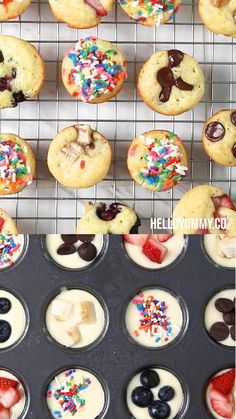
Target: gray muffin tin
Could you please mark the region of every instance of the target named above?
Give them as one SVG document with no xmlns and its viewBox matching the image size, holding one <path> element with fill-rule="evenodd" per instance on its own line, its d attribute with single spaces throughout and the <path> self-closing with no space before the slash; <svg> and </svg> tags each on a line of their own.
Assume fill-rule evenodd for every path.
<svg viewBox="0 0 236 419">
<path fill-rule="evenodd" d="M 234 350 L 212 342 L 205 330 L 203 320 L 204 309 L 208 301 L 218 290 L 234 283 L 234 271 L 215 267 L 203 253 L 201 245 L 201 236 L 190 236 L 186 253 L 183 259 L 170 269 L 161 271 L 149 272 L 136 267 L 125 256 L 120 236 L 110 236 L 108 245 L 102 258 L 99 263 L 81 271 L 75 272 L 66 271 L 53 264 L 44 254 L 41 236 L 33 235 L 29 237 L 29 246 L 23 259 L 12 269 L 0 272 L 1 286 L 21 297 L 27 306 L 30 316 L 28 333 L 15 347 L 8 350 L 0 351 L 0 368 L 8 369 L 22 378 L 29 394 L 29 408 L 24 418 L 44 419 L 50 417 L 46 409 L 45 392 L 49 380 L 59 371 L 75 366 L 90 370 L 103 380 L 108 391 L 107 400 L 109 405 L 104 417 L 108 419 L 131 419 L 125 403 L 125 390 L 127 382 L 135 373 L 148 366 L 160 366 L 171 370 L 182 378 L 188 390 L 189 406 L 184 418 L 189 419 L 208 419 L 209 415 L 205 405 L 204 392 L 207 381 L 217 371 L 234 365 Z M 44 323 L 44 315 L 49 299 L 63 287 L 86 287 L 102 298 L 109 314 L 109 324 L 106 334 L 98 344 L 86 350 L 66 350 L 48 338 Z M 186 303 L 189 315 L 188 330 L 181 340 L 165 349 L 155 351 L 142 348 L 131 341 L 127 335 L 124 323 L 124 311 L 128 301 L 141 289 L 150 286 L 163 287 L 182 297 Z"/>
</svg>

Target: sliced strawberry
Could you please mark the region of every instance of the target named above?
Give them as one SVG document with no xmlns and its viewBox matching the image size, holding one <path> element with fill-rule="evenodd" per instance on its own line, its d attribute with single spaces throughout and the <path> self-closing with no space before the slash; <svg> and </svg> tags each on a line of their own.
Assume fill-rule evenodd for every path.
<svg viewBox="0 0 236 419">
<path fill-rule="evenodd" d="M 96 12 L 98 16 L 106 16 L 107 14 L 106 10 L 103 7 L 100 1 L 98 0 L 85 0 L 85 4 L 86 3 L 93 8 Z"/>
<path fill-rule="evenodd" d="M 0 403 L 6 408 L 10 408 L 16 404 L 20 399 L 20 395 L 17 389 L 12 387 L 8 388 L 10 389 L 4 390 L 0 389 Z"/>
<path fill-rule="evenodd" d="M 234 205 L 232 201 L 228 195 L 224 194 L 224 195 L 212 198 L 216 211 L 221 207 L 225 207 L 229 208 L 233 210 L 236 210 Z"/>
<path fill-rule="evenodd" d="M 145 242 L 143 246 L 142 251 L 147 258 L 154 262 L 158 263 L 158 264 L 162 263 L 163 260 L 165 255 L 167 252 L 167 248 L 152 238 L 150 238 Z"/>
<path fill-rule="evenodd" d="M 7 390 L 12 387 L 12 388 L 16 388 L 17 387 L 19 383 L 15 380 L 10 379 L 5 377 L 0 377 L 0 390 Z"/>
<path fill-rule="evenodd" d="M 231 393 L 234 386 L 235 380 L 235 370 L 233 369 L 222 374 L 212 378 L 211 380 L 211 384 L 212 382 L 214 388 L 224 394 L 227 395 Z"/>
<path fill-rule="evenodd" d="M 212 399 L 220 401 L 223 403 L 228 403 L 230 400 L 230 396 L 227 396 L 222 393 L 214 388 L 212 384 L 210 384 L 210 388 L 209 393 L 210 399 Z"/>
<path fill-rule="evenodd" d="M 0 419 L 9 419 L 11 418 L 11 414 L 9 409 L 6 408 L 1 405 L 0 406 Z"/>
<path fill-rule="evenodd" d="M 195 234 L 209 234 L 210 233 L 209 229 L 198 229 L 197 233 Z"/>
<path fill-rule="evenodd" d="M 168 241 L 172 236 L 173 238 L 173 234 L 157 234 L 156 236 L 158 241 L 160 242 L 164 242 Z"/>
<path fill-rule="evenodd" d="M 127 242 L 131 244 L 138 245 L 136 246 L 142 247 L 143 245 L 147 240 L 149 236 L 148 234 L 123 234 L 123 239 Z"/>
<path fill-rule="evenodd" d="M 211 401 L 211 405 L 213 409 L 219 416 L 223 418 L 232 419 L 233 417 L 233 404 L 229 402 L 226 403 L 219 400 L 212 399 Z"/>
<path fill-rule="evenodd" d="M 5 221 L 1 216 L 0 219 L 0 233 L 2 230 L 2 228 L 5 222 Z"/>
</svg>

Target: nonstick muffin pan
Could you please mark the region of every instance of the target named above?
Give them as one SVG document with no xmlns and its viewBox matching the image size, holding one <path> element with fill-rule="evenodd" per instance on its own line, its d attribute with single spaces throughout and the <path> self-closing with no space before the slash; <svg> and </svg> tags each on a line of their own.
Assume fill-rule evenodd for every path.
<svg viewBox="0 0 236 419">
<path fill-rule="evenodd" d="M 210 417 L 205 404 L 205 391 L 207 380 L 218 371 L 232 367 L 234 363 L 234 348 L 220 345 L 212 341 L 204 327 L 204 313 L 207 302 L 219 289 L 234 285 L 234 271 L 215 267 L 204 254 L 201 247 L 201 236 L 189 237 L 185 255 L 177 264 L 165 270 L 150 272 L 128 263 L 120 235 L 107 237 L 108 242 L 101 260 L 80 271 L 65 271 L 50 261 L 44 251 L 42 236 L 29 236 L 29 244 L 25 257 L 18 261 L 14 269 L 0 271 L 0 288 L 11 291 L 23 300 L 26 306 L 29 325 L 26 335 L 13 347 L 0 352 L 0 369 L 9 370 L 22 379 L 26 390 L 29 404 L 27 412 L 23 417 L 37 419 L 50 418 L 45 401 L 47 385 L 58 372 L 72 368 L 84 369 L 95 374 L 104 384 L 105 397 L 107 405 L 104 410 L 105 417 L 111 419 L 128 419 L 132 417 L 127 408 L 125 391 L 127 383 L 137 373 L 147 367 L 163 368 L 168 369 L 181 378 L 186 394 L 185 400 L 187 404 L 183 417 L 190 419 L 206 419 Z M 124 320 L 125 309 L 129 301 L 141 290 L 149 287 L 164 288 L 181 298 L 185 305 L 188 318 L 187 330 L 176 342 L 161 349 L 155 350 L 144 348 L 129 339 Z M 84 289 L 90 291 L 101 300 L 107 312 L 106 319 L 107 325 L 99 342 L 84 349 L 67 349 L 57 344 L 49 338 L 45 325 L 45 313 L 49 302 L 63 287 Z"/>
</svg>

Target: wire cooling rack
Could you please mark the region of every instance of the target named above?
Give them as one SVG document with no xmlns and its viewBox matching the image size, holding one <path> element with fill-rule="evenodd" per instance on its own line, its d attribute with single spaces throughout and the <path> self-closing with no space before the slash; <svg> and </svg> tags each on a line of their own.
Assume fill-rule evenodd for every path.
<svg viewBox="0 0 236 419">
<path fill-rule="evenodd" d="M 185 0 L 174 21 L 158 28 L 143 27 L 130 20 L 118 4 L 99 26 L 90 30 L 75 30 L 55 21 L 47 1 L 33 1 L 31 6 L 20 19 L 7 22 L 1 24 L 1 33 L 18 36 L 31 42 L 38 48 L 46 63 L 46 82 L 38 98 L 21 104 L 15 109 L 2 110 L 0 114 L 0 132 L 13 132 L 28 140 L 34 149 L 37 160 L 37 174 L 34 183 L 18 195 L 10 196 L 0 200 L 0 206 L 10 213 L 16 220 L 22 233 L 75 232 L 76 220 L 82 215 L 85 201 L 96 200 L 110 202 L 116 200 L 135 208 L 142 221 L 142 231 L 150 228 L 150 217 L 170 217 L 176 203 L 188 189 L 199 184 L 208 183 L 221 186 L 236 200 L 236 168 L 228 168 L 212 163 L 204 152 L 201 142 L 201 133 L 204 122 L 214 113 L 223 108 L 235 108 L 236 96 L 236 73 L 235 69 L 236 53 L 235 44 L 231 38 L 215 35 L 206 30 L 199 18 L 197 1 Z M 157 50 L 170 49 L 175 47 L 194 56 L 202 66 L 206 79 L 206 93 L 200 104 L 192 110 L 177 117 L 167 117 L 154 113 L 138 97 L 136 89 L 136 78 L 141 65 L 147 59 Z M 88 35 L 93 35 L 116 43 L 126 58 L 128 65 L 128 79 L 117 98 L 106 104 L 92 105 L 81 103 L 70 97 L 62 85 L 60 78 L 61 61 L 66 51 L 75 44 L 77 40 Z M 49 173 L 46 162 L 47 150 L 52 137 L 60 130 L 76 123 L 89 123 L 109 139 L 113 149 L 113 163 L 107 178 L 92 188 L 81 190 L 67 189 L 58 184 Z M 134 184 L 127 171 L 126 162 L 127 151 L 133 137 L 153 128 L 160 128 L 173 131 L 183 139 L 188 151 L 190 161 L 188 177 L 170 192 L 154 193 Z"/>
</svg>

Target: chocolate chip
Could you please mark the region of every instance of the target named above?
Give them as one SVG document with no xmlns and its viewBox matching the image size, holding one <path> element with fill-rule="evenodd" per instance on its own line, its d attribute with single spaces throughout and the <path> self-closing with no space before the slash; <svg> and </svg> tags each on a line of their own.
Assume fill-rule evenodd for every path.
<svg viewBox="0 0 236 419">
<path fill-rule="evenodd" d="M 163 88 L 160 94 L 159 99 L 162 103 L 164 103 L 168 102 L 170 97 L 172 88 L 170 87 L 167 87 Z"/>
<path fill-rule="evenodd" d="M 15 79 L 17 75 L 17 69 L 16 68 L 12 68 L 12 78 Z"/>
<path fill-rule="evenodd" d="M 87 243 L 83 243 L 78 249 L 78 253 L 80 257 L 84 260 L 89 262 L 90 261 L 94 260 L 97 254 L 97 250 L 95 246 L 91 243 L 85 242 Z"/>
<path fill-rule="evenodd" d="M 183 52 L 178 50 L 173 49 L 168 51 L 169 67 L 171 68 L 179 66 L 182 61 L 184 57 L 184 53 Z"/>
<path fill-rule="evenodd" d="M 23 92 L 21 91 L 17 92 L 15 92 L 13 93 L 13 97 L 15 105 L 15 107 L 18 103 L 23 102 L 27 99 Z"/>
<path fill-rule="evenodd" d="M 0 91 L 2 92 L 6 90 L 10 91 L 12 90 L 11 85 L 12 78 L 8 76 L 4 76 L 6 77 L 1 77 L 0 80 Z"/>
<path fill-rule="evenodd" d="M 101 202 L 101 207 L 97 209 L 97 216 L 104 221 L 113 221 L 111 220 L 115 219 L 116 215 L 121 212 L 119 208 L 120 204 L 118 203 L 112 203 L 108 208 L 106 204 L 102 203 Z"/>
<path fill-rule="evenodd" d="M 235 341 L 235 325 L 231 327 L 230 330 L 230 334 L 231 338 Z"/>
<path fill-rule="evenodd" d="M 175 80 L 175 86 L 179 89 L 185 91 L 192 91 L 194 87 L 194 86 L 186 82 L 180 77 Z"/>
<path fill-rule="evenodd" d="M 64 255 L 62 256 L 73 254 L 76 252 L 76 248 L 72 245 L 74 244 L 67 243 L 63 243 L 62 246 L 61 244 L 57 250 L 57 254 L 60 255 Z"/>
<path fill-rule="evenodd" d="M 232 148 L 232 153 L 235 158 L 236 158 L 236 143 L 235 143 Z"/>
<path fill-rule="evenodd" d="M 78 241 L 79 240 L 82 242 L 92 242 L 94 240 L 95 236 L 96 235 L 91 235 L 87 234 L 87 235 L 85 234 L 80 235 L 76 236 L 78 237 Z"/>
<path fill-rule="evenodd" d="M 4 57 L 2 52 L 0 49 L 0 63 L 4 62 Z"/>
<path fill-rule="evenodd" d="M 225 298 L 218 298 L 215 302 L 215 306 L 218 311 L 222 313 L 229 313 L 233 311 L 234 309 L 234 304 L 232 300 Z"/>
<path fill-rule="evenodd" d="M 235 325 L 235 312 L 233 311 L 229 313 L 224 313 L 223 316 L 224 322 L 228 325 Z"/>
<path fill-rule="evenodd" d="M 62 239 L 64 243 L 68 243 L 72 244 L 76 243 L 79 239 L 79 237 L 78 239 L 79 235 L 68 234 L 70 235 L 61 235 L 61 239 Z"/>
<path fill-rule="evenodd" d="M 231 113 L 231 118 L 230 116 L 232 124 L 236 126 L 236 111 L 235 111 Z"/>
<path fill-rule="evenodd" d="M 219 342 L 223 341 L 228 338 L 229 334 L 229 328 L 222 322 L 215 322 L 211 327 L 209 333 L 211 337 L 215 340 Z"/>
<path fill-rule="evenodd" d="M 219 141 L 220 140 L 224 138 L 225 134 L 225 130 L 224 126 L 220 123 L 215 121 L 216 122 L 210 122 L 212 123 L 208 124 L 205 130 L 205 134 L 208 139 L 209 140 L 213 142 Z"/>
<path fill-rule="evenodd" d="M 172 70 L 168 67 L 164 67 L 159 70 L 157 74 L 157 79 L 161 86 L 164 87 L 169 87 L 173 86 L 175 82 L 174 77 Z"/>
</svg>

